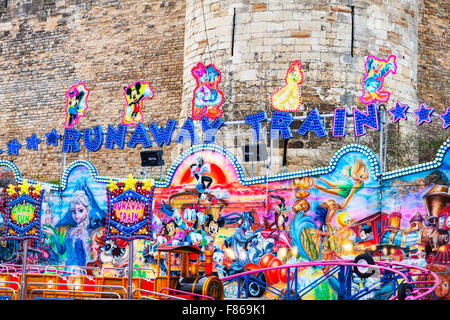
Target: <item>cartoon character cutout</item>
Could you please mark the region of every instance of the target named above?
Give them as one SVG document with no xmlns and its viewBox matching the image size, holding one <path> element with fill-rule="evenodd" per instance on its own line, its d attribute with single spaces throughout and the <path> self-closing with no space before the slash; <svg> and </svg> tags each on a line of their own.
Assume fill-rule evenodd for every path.
<svg viewBox="0 0 450 320">
<path fill-rule="evenodd" d="M 301 62 L 298 60 L 294 60 L 288 70 L 285 79 L 286 84 L 274 93 L 271 98 L 271 104 L 274 109 L 278 111 L 294 112 L 299 110 L 301 105 L 301 90 L 300 85 L 303 81 L 302 66 Z"/>
<path fill-rule="evenodd" d="M 206 66 L 200 62 L 190 71 L 195 79 L 197 84 L 193 94 L 192 107 L 192 120 L 200 120 L 205 116 L 212 120 L 222 117 L 223 111 L 221 107 L 224 101 L 224 94 L 218 87 L 221 80 L 221 72 L 212 64 Z"/>
<path fill-rule="evenodd" d="M 372 103 L 376 101 L 383 102 L 387 102 L 390 96 L 390 92 L 381 90 L 383 86 L 384 78 L 390 73 L 395 74 L 397 69 L 396 60 L 396 56 L 391 54 L 387 60 L 379 59 L 373 56 L 368 56 L 365 64 L 366 74 L 363 80 L 362 89 L 363 87 L 363 93 L 360 99 L 363 104 L 368 104 Z"/>
<path fill-rule="evenodd" d="M 70 88 L 66 93 L 66 115 L 65 128 L 73 128 L 79 121 L 79 117 L 85 117 L 85 113 L 88 107 L 87 100 L 89 93 L 88 89 L 84 83 L 78 83 Z"/>
<path fill-rule="evenodd" d="M 124 93 L 125 99 L 127 103 L 123 111 L 122 119 L 122 123 L 126 125 L 136 125 L 141 122 L 143 122 L 143 102 L 146 98 L 151 99 L 154 97 L 154 93 L 149 82 L 136 81 L 134 84 L 124 88 Z"/>
</svg>

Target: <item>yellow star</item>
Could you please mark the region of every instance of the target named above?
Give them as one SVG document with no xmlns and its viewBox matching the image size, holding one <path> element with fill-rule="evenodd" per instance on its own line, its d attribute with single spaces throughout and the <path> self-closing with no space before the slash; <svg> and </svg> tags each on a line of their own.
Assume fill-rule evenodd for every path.
<svg viewBox="0 0 450 320">
<path fill-rule="evenodd" d="M 39 182 L 38 184 L 33 187 L 35 187 L 34 192 L 36 194 L 40 194 L 42 190 L 42 186 Z"/>
<path fill-rule="evenodd" d="M 143 185 L 142 189 L 145 190 L 146 190 L 150 191 L 154 184 L 153 184 L 152 180 L 143 180 Z"/>
<path fill-rule="evenodd" d="M 27 180 L 25 178 L 24 181 L 20 187 L 20 194 L 26 193 L 24 194 L 29 194 L 29 188 L 30 186 Z"/>
<path fill-rule="evenodd" d="M 15 186 L 11 184 L 8 186 L 8 187 L 7 191 L 9 195 L 10 196 L 11 196 L 16 193 L 15 188 Z"/>
<path fill-rule="evenodd" d="M 112 192 L 117 189 L 118 189 L 117 184 L 117 182 L 116 182 L 111 179 L 110 182 L 111 183 L 107 185 L 107 186 L 111 192 Z"/>
<path fill-rule="evenodd" d="M 125 183 L 124 190 L 125 191 L 129 189 L 135 190 L 135 183 L 138 181 L 134 179 L 133 178 L 131 174 L 129 174 L 127 179 L 123 181 Z"/>
</svg>

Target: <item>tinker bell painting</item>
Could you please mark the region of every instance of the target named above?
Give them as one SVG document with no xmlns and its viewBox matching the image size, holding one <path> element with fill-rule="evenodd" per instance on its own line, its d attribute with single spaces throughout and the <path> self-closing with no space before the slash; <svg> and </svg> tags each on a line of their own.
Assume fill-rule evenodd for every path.
<svg viewBox="0 0 450 320">
<path fill-rule="evenodd" d="M 355 215 L 365 215 L 370 211 L 377 212 L 379 205 L 379 201 L 375 201 L 374 197 L 378 197 L 377 187 L 377 183 L 371 175 L 368 165 L 360 156 L 355 155 L 351 157 L 343 159 L 346 163 L 339 166 L 336 172 L 331 175 L 327 175 L 320 177 L 314 179 L 314 186 L 317 190 L 317 196 L 323 201 L 333 200 L 334 206 L 336 209 L 337 214 L 342 210 L 353 213 L 352 218 L 356 218 Z M 361 207 L 365 208 L 364 214 L 361 211 Z"/>
</svg>

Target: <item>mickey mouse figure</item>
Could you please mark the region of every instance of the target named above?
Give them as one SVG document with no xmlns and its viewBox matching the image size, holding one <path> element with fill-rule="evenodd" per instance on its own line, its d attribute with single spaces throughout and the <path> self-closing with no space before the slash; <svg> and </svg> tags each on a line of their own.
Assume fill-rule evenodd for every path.
<svg viewBox="0 0 450 320">
<path fill-rule="evenodd" d="M 137 124 L 143 121 L 142 111 L 143 109 L 143 100 L 147 98 L 153 98 L 154 94 L 149 82 L 145 82 L 137 81 L 132 85 L 124 88 L 124 93 L 127 104 L 124 109 L 124 113 L 122 117 L 123 123 L 127 125 L 130 124 Z"/>
<path fill-rule="evenodd" d="M 203 174 L 210 172 L 210 165 L 205 163 L 202 157 L 196 157 L 196 163 L 190 166 L 191 174 L 197 181 L 196 188 L 199 194 L 201 200 L 206 200 L 206 194 L 209 193 L 209 188 L 213 182 L 213 179 L 210 177 Z"/>
</svg>

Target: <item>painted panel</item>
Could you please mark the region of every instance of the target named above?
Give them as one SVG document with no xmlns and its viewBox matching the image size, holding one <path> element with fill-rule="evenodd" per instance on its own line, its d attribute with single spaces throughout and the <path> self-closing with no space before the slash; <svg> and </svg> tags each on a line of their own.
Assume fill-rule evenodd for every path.
<svg viewBox="0 0 450 320">
<path fill-rule="evenodd" d="M 359 145 L 350 145 L 337 152 L 327 167 L 247 179 L 241 164 L 231 152 L 213 144 L 196 145 L 178 158 L 163 181 L 155 181 L 152 214 L 152 240 L 134 240 L 134 276 L 153 277 L 156 269 L 155 251 L 158 246 L 172 244 L 188 244 L 198 246 L 203 253 L 200 261 L 205 262 L 204 252 L 212 249 L 214 270 L 221 277 L 257 268 L 290 264 L 303 261 L 351 259 L 364 252 L 368 252 L 378 259 L 400 260 L 412 264 L 447 270 L 448 260 L 449 199 L 448 180 L 450 162 L 449 141 L 442 146 L 433 162 L 382 174 L 376 156 L 369 148 Z M 111 183 L 111 178 L 99 177 L 94 166 L 87 161 L 79 160 L 69 166 L 64 172 L 60 186 L 42 183 L 46 190 L 42 208 L 42 229 L 44 236 L 42 242 L 32 242 L 28 259 L 30 263 L 57 266 L 70 266 L 74 271 L 79 267 L 99 267 L 93 274 L 125 276 L 129 257 L 127 241 L 122 239 L 110 240 L 103 239 L 107 207 L 106 186 Z M 302 299 L 337 299 L 340 282 L 333 276 L 309 293 Z M 0 163 L 0 188 L 14 181 L 23 182 L 18 168 L 8 161 Z M 8 245 L 3 242 L 0 251 L 1 262 L 21 263 L 21 244 L 13 241 Z M 329 267 L 299 269 L 297 281 L 299 288 L 305 287 L 318 277 L 329 271 Z M 288 276 L 284 268 L 264 273 L 265 281 L 280 290 L 284 289 Z M 374 299 L 385 299 L 391 288 L 383 287 L 367 297 Z M 362 279 L 354 275 L 352 285 L 354 292 L 374 279 Z M 253 292 L 253 296 L 276 298 L 274 293 L 267 292 Z M 237 289 L 235 285 L 226 286 L 226 296 L 233 297 Z M 440 297 L 445 298 L 448 293 L 441 289 Z M 168 266 L 160 265 L 163 272 Z"/>
</svg>

